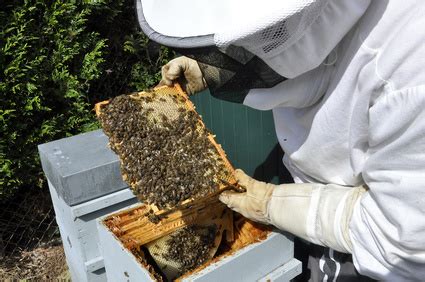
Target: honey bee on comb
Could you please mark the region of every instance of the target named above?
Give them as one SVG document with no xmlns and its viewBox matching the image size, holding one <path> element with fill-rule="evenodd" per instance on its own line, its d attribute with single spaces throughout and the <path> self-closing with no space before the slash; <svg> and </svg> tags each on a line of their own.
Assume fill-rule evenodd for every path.
<svg viewBox="0 0 425 282">
<path fill-rule="evenodd" d="M 140 200 L 149 204 L 154 204 L 161 209 L 174 207 L 189 199 L 201 198 L 218 191 L 220 184 L 220 179 L 231 175 L 231 169 L 225 163 L 214 144 L 209 139 L 209 132 L 205 127 L 201 126 L 200 117 L 194 110 L 186 106 L 186 100 L 183 96 L 160 94 L 152 92 L 141 95 L 120 95 L 102 106 L 98 117 L 105 133 L 109 137 L 111 149 L 121 158 L 121 171 L 126 181 Z"/>
<path fill-rule="evenodd" d="M 186 227 L 174 232 L 166 242 L 167 250 L 168 251 L 161 255 L 168 261 L 174 261 L 179 267 L 181 274 L 191 270 L 202 264 L 209 259 L 211 248 L 214 248 L 214 240 L 218 231 L 217 225 L 213 225 L 205 227 L 195 226 Z"/>
</svg>

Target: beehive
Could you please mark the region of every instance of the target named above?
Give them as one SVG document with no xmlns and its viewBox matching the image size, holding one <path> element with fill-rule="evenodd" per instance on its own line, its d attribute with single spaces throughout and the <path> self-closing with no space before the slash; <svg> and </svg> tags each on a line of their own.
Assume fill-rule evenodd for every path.
<svg viewBox="0 0 425 282">
<path fill-rule="evenodd" d="M 90 132 L 44 144 L 39 147 L 44 170 L 48 178 L 57 219 L 73 281 L 140 281 L 146 281 L 152 279 L 145 267 L 124 245 L 112 231 L 101 222 L 96 230 L 97 218 L 102 217 L 125 207 L 130 208 L 137 200 L 129 189 L 120 188 L 126 185 L 121 179 L 118 157 L 107 148 L 108 138 L 99 130 Z M 293 246 L 290 236 L 278 233 L 270 232 L 266 239 L 256 243 L 250 244 L 224 257 L 219 255 L 211 261 L 205 264 L 205 268 L 184 276 L 183 280 L 192 281 L 250 281 L 260 279 L 259 281 L 272 281 L 283 275 L 289 280 L 301 271 L 299 265 L 293 257 Z M 86 200 L 80 204 L 70 205 L 69 201 L 74 202 L 89 195 L 91 200 Z M 236 243 L 239 235 L 235 231 Z M 97 196 L 93 199 L 94 192 Z"/>
<path fill-rule="evenodd" d="M 262 277 L 291 260 L 293 249 L 291 240 L 284 236 L 269 232 L 271 228 L 253 223 L 238 215 L 236 220 L 233 220 L 233 212 L 218 200 L 218 194 L 225 189 L 238 189 L 233 174 L 233 169 L 220 145 L 215 142 L 214 137 L 206 128 L 191 102 L 178 85 L 171 87 L 163 87 L 150 91 L 135 93 L 128 96 L 121 96 L 125 103 L 138 104 L 138 110 L 134 111 L 126 107 L 122 113 L 126 120 L 121 122 L 121 126 L 126 126 L 130 121 L 125 117 L 132 116 L 127 111 L 138 114 L 143 111 L 145 115 L 141 120 L 151 128 L 163 129 L 163 123 L 170 121 L 176 124 L 182 123 L 182 113 L 196 120 L 196 125 L 188 130 L 181 126 L 183 139 L 191 130 L 205 135 L 207 139 L 213 156 L 213 160 L 222 164 L 222 169 L 207 171 L 203 174 L 214 181 L 210 182 L 212 189 L 206 189 L 207 193 L 193 194 L 188 197 L 179 198 L 177 202 L 163 201 L 155 202 L 155 198 L 138 195 L 141 201 L 146 203 L 109 216 L 99 222 L 102 249 L 115 252 L 116 257 L 105 259 L 108 279 L 116 281 L 148 279 L 154 280 L 171 279 L 165 268 L 161 267 L 151 248 L 169 234 L 176 234 L 182 227 L 189 226 L 214 224 L 218 230 L 214 243 L 214 258 L 189 271 L 185 271 L 177 278 L 183 280 L 198 277 L 211 277 L 228 271 L 227 269 L 245 260 L 250 262 L 252 268 L 245 273 L 249 278 Z M 106 101 L 96 105 L 96 111 L 104 127 L 105 133 L 109 135 L 111 148 L 120 156 L 123 177 L 131 186 L 136 193 L 140 192 L 140 180 L 126 172 L 132 169 L 127 166 L 135 161 L 127 161 L 129 150 L 122 149 L 126 142 L 140 142 L 131 138 L 134 132 L 130 132 L 127 137 L 119 138 L 108 132 L 108 121 L 101 116 L 114 101 Z M 273 263 L 258 264 L 252 257 L 266 255 L 269 251 L 274 251 Z M 210 267 L 224 264 L 228 265 L 211 272 Z M 158 167 L 159 161 L 154 159 L 151 164 Z M 153 138 L 153 142 L 161 143 L 161 139 Z M 194 169 L 183 173 L 194 173 Z M 117 260 L 127 261 L 121 264 Z M 110 128 L 118 128 L 116 124 Z M 138 128 L 133 125 L 128 128 Z M 194 185 L 200 184 L 195 180 Z"/>
<path fill-rule="evenodd" d="M 212 260 L 206 262 L 192 270 L 184 273 L 175 280 L 180 281 L 191 281 L 203 276 L 200 280 L 218 281 L 212 278 L 227 273 L 224 281 L 246 281 L 246 279 L 255 280 L 267 275 L 273 270 L 283 265 L 290 266 L 291 271 L 297 269 L 290 278 L 301 272 L 299 262 L 293 259 L 293 243 L 287 236 L 273 232 L 271 227 L 252 222 L 239 215 L 235 214 L 235 218 L 232 222 L 234 234 L 234 241 L 223 240 L 218 251 Z M 128 242 L 128 234 L 120 232 L 117 226 L 123 226 L 137 221 L 138 215 L 142 217 L 148 206 L 140 204 L 132 208 L 110 215 L 99 221 L 100 243 L 105 252 L 114 254 L 113 258 L 105 255 L 105 260 L 107 272 L 107 277 L 113 281 L 139 281 L 144 280 L 161 281 L 166 278 L 160 274 L 142 245 L 138 249 Z M 235 277 L 231 276 L 231 270 L 239 272 Z M 249 267 L 243 269 L 239 267 Z M 234 269 L 235 265 L 239 268 Z"/>
<path fill-rule="evenodd" d="M 188 203 L 179 207 L 178 209 L 170 210 L 161 210 L 153 215 L 159 217 L 158 223 L 149 219 L 150 213 L 150 205 L 143 205 L 139 207 L 126 210 L 109 217 L 104 221 L 106 226 L 123 242 L 124 246 L 130 250 L 140 250 L 140 247 L 148 243 L 171 233 L 177 229 L 185 226 L 202 223 L 209 222 L 217 224 L 222 235 L 226 230 L 226 239 L 233 242 L 233 214 L 228 208 L 214 197 L 211 197 L 203 201 Z"/>
<path fill-rule="evenodd" d="M 118 157 L 107 147 L 108 139 L 101 130 L 89 132 L 39 145 L 40 159 L 47 178 L 56 220 L 62 240 L 68 266 L 73 281 L 86 282 L 105 281 L 106 277 L 103 258 L 100 250 L 96 219 L 137 203 L 137 199 L 122 179 L 120 173 Z"/>
<path fill-rule="evenodd" d="M 122 176 L 132 188 L 141 201 L 147 204 L 142 216 L 137 210 L 137 221 L 129 223 L 134 217 L 129 216 L 125 221 L 113 222 L 115 234 L 127 236 L 126 246 L 130 248 L 137 247 L 171 233 L 179 228 L 204 221 L 215 216 L 217 212 L 224 214 L 216 224 L 220 225 L 220 231 L 226 231 L 228 241 L 232 239 L 232 223 L 231 212 L 218 201 L 218 194 L 225 189 L 236 188 L 232 167 L 220 145 L 216 143 L 212 134 L 206 129 L 201 117 L 197 114 L 193 105 L 179 86 L 172 87 L 160 87 L 150 91 L 135 93 L 96 104 L 95 110 L 110 141 L 110 146 L 120 156 Z M 158 191 L 163 191 L 163 197 L 157 197 Z M 174 143 L 170 147 L 170 139 Z"/>
</svg>

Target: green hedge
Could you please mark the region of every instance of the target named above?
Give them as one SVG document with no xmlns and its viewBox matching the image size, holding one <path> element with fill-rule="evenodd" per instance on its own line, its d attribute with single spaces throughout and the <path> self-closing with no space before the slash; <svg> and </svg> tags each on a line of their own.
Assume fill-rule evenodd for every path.
<svg viewBox="0 0 425 282">
<path fill-rule="evenodd" d="M 98 128 L 92 109 L 95 102 L 121 94 L 154 86 L 160 78 L 159 68 L 173 55 L 170 51 L 151 42 L 138 30 L 133 0 L 122 0 L 96 1 L 84 4 L 78 1 L 7 1 L 2 1 L 0 13 L 0 148 L 0 199 L 8 197 L 21 188 L 42 187 L 45 183 L 38 158 L 37 145 L 53 140 Z"/>
</svg>

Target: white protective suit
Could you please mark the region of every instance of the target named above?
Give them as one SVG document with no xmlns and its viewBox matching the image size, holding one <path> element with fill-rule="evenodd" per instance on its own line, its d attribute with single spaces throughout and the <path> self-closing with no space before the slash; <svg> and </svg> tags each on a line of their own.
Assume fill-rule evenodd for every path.
<svg viewBox="0 0 425 282">
<path fill-rule="evenodd" d="M 262 110 L 273 110 L 278 141 L 285 152 L 284 162 L 297 183 L 277 186 L 254 182 L 241 172 L 236 174 L 253 188 L 240 195 L 221 195 L 221 200 L 237 211 L 252 219 L 270 223 L 312 242 L 344 252 L 352 253 L 355 266 L 360 273 L 377 279 L 393 281 L 423 280 L 425 276 L 425 1 L 416 0 L 271 0 L 259 3 L 235 0 L 204 1 L 200 0 L 144 0 L 143 8 L 139 4 L 139 11 L 144 15 L 141 26 L 149 37 L 178 48 L 194 44 L 200 47 L 213 44 L 231 57 L 235 46 L 248 51 L 257 57 L 280 76 L 289 80 L 273 80 L 272 88 L 250 89 L 243 101 L 245 105 Z M 189 73 L 192 68 L 200 75 L 200 69 L 188 67 L 176 60 L 162 70 L 175 69 Z M 181 8 L 188 14 L 177 21 L 172 18 Z M 271 73 L 266 71 L 261 78 L 266 80 Z M 208 82 L 208 72 L 202 73 Z M 245 87 L 249 80 L 237 86 Z M 199 80 L 200 89 L 205 85 Z"/>
<path fill-rule="evenodd" d="M 321 195 L 327 188 L 334 191 L 340 190 L 342 194 L 350 194 L 350 188 L 365 184 L 369 188 L 348 212 L 352 215 L 349 225 L 350 246 L 335 234 L 343 249 L 352 253 L 355 266 L 360 273 L 378 279 L 392 281 L 423 280 L 425 276 L 425 2 L 417 0 L 371 1 L 365 1 L 328 1 L 313 27 L 307 29 L 299 39 L 274 56 L 251 51 L 260 57 L 277 72 L 289 79 L 269 89 L 252 89 L 243 101 L 245 105 L 262 110 L 272 110 L 279 142 L 285 152 L 284 162 L 298 184 L 284 184 L 289 185 L 311 186 L 315 192 L 307 214 L 307 229 L 317 223 L 316 218 L 336 210 L 326 206 L 337 206 L 337 213 L 328 215 L 334 217 L 336 223 L 344 215 L 343 196 Z M 282 197 L 274 196 L 269 207 L 277 217 L 286 211 Z M 341 35 L 338 28 L 350 26 L 350 30 L 331 52 L 332 42 L 339 41 Z M 320 232 L 312 231 L 307 234 L 312 242 L 324 242 L 327 238 L 320 238 Z M 250 44 L 241 39 L 230 43 L 248 48 Z M 316 64 L 323 61 L 325 53 L 329 55 L 323 64 Z"/>
</svg>

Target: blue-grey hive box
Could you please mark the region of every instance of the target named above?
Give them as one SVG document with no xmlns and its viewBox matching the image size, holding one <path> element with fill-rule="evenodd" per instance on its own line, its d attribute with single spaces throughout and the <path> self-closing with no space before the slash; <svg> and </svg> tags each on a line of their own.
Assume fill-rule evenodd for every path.
<svg viewBox="0 0 425 282">
<path fill-rule="evenodd" d="M 97 130 L 88 133 L 82 134 L 40 145 L 39 152 L 43 169 L 47 178 L 58 225 L 63 243 L 68 266 L 70 270 L 73 281 L 106 281 L 104 263 L 99 248 L 99 239 L 95 219 L 134 204 L 137 200 L 121 177 L 118 158 L 107 146 L 108 140 L 101 130 Z"/>
<path fill-rule="evenodd" d="M 91 200 L 110 193 L 124 189 L 128 186 L 122 179 L 120 172 L 120 163 L 117 155 L 108 148 L 108 139 L 100 129 L 90 132 L 58 140 L 43 144 L 38 147 L 42 165 L 45 175 L 56 189 L 59 197 L 62 198 L 67 205 L 71 206 Z"/>
<path fill-rule="evenodd" d="M 294 258 L 294 247 L 291 235 L 275 231 L 269 233 L 265 238 L 243 247 L 223 257 L 218 258 L 201 266 L 200 269 L 182 277 L 180 281 L 209 281 L 213 282 L 218 281 L 240 282 L 249 281 L 289 281 L 301 273 L 301 263 Z M 104 218 L 98 218 L 98 226 L 100 243 L 103 254 L 107 277 L 108 281 L 153 281 L 154 277 L 148 270 L 145 265 L 141 263 L 139 258 L 126 248 L 124 243 L 109 229 L 105 223 L 105 219 L 110 218 L 115 218 L 114 213 Z M 135 207 L 140 206 L 138 203 Z"/>
</svg>

